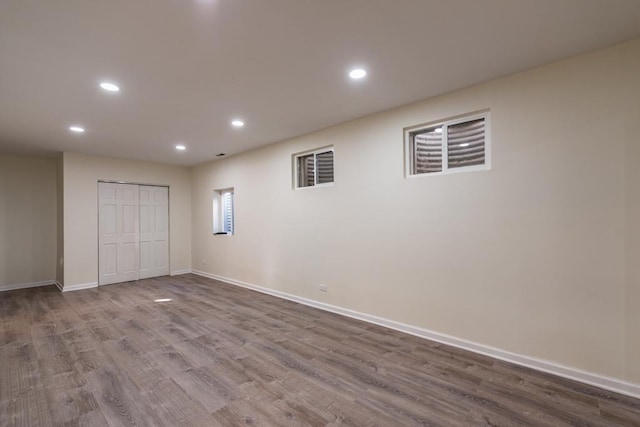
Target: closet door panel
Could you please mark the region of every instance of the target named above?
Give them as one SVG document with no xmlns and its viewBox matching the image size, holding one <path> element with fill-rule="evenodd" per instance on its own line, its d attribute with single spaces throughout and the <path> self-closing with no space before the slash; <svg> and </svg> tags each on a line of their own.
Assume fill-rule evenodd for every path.
<svg viewBox="0 0 640 427">
<path fill-rule="evenodd" d="M 141 251 L 140 255 L 141 261 L 140 278 L 158 277 L 169 274 L 169 247 L 168 224 L 168 187 L 140 186 L 140 230 Z M 144 249 L 141 247 L 144 243 Z"/>
<path fill-rule="evenodd" d="M 98 183 L 99 211 L 99 284 L 103 285 L 128 281 L 137 280 L 139 276 L 139 244 L 138 215 L 139 207 L 138 186 L 126 184 Z"/>
</svg>

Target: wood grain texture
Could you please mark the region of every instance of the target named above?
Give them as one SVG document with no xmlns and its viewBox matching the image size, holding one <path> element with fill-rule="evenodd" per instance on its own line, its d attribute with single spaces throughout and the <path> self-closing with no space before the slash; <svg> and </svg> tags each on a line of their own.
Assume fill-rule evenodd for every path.
<svg viewBox="0 0 640 427">
<path fill-rule="evenodd" d="M 1 293 L 0 303 L 0 426 L 175 426 L 179 425 L 208 426 L 264 425 L 359 426 L 423 425 L 444 426 L 492 425 L 505 426 L 640 426 L 640 401 L 586 385 L 319 310 L 194 275 L 185 275 L 144 280 L 63 294 L 54 287 L 35 288 Z M 153 302 L 166 297 L 171 302 Z"/>
</svg>

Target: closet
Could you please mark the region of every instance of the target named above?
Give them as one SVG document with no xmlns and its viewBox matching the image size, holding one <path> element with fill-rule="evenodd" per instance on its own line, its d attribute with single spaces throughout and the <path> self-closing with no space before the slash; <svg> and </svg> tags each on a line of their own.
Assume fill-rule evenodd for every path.
<svg viewBox="0 0 640 427">
<path fill-rule="evenodd" d="M 99 222 L 99 285 L 104 285 L 160 276 L 169 274 L 169 234 L 168 211 L 168 187 L 104 182 L 98 182 Z"/>
</svg>

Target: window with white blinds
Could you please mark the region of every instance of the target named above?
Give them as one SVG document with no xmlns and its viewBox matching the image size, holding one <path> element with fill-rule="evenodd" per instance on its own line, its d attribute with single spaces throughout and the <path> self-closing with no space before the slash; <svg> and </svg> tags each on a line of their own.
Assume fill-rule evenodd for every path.
<svg viewBox="0 0 640 427">
<path fill-rule="evenodd" d="M 234 188 L 226 188 L 228 189 L 214 190 L 213 199 L 213 234 L 233 235 L 235 231 L 234 216 Z"/>
<path fill-rule="evenodd" d="M 227 191 L 222 194 L 222 205 L 223 227 L 223 231 L 229 234 L 233 234 L 234 228 L 234 214 L 233 195 L 233 191 Z"/>
<path fill-rule="evenodd" d="M 294 164 L 295 188 L 302 188 L 330 184 L 334 182 L 334 151 L 332 147 L 326 147 L 321 149 L 294 155 Z"/>
<path fill-rule="evenodd" d="M 405 142 L 408 155 L 409 175 L 441 173 L 487 169 L 489 168 L 489 139 L 488 135 L 489 115 L 487 113 L 439 123 L 423 127 L 405 130 Z"/>
</svg>

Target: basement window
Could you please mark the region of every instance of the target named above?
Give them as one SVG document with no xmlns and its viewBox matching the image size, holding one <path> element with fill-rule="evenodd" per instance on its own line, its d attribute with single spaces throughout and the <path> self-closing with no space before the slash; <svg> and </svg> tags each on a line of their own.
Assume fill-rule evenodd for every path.
<svg viewBox="0 0 640 427">
<path fill-rule="evenodd" d="M 437 174 L 490 169 L 489 118 L 489 113 L 487 112 L 419 127 L 405 128 L 405 149 L 407 154 L 408 176 L 428 174 Z"/>
<path fill-rule="evenodd" d="M 234 188 L 228 188 L 226 189 L 214 190 L 213 195 L 213 235 L 233 235 L 235 231 L 234 210 Z"/>
<path fill-rule="evenodd" d="M 295 188 L 303 188 L 316 186 L 324 186 L 333 184 L 334 180 L 334 151 L 333 147 L 326 147 L 298 154 L 294 154 L 294 174 Z"/>
</svg>

